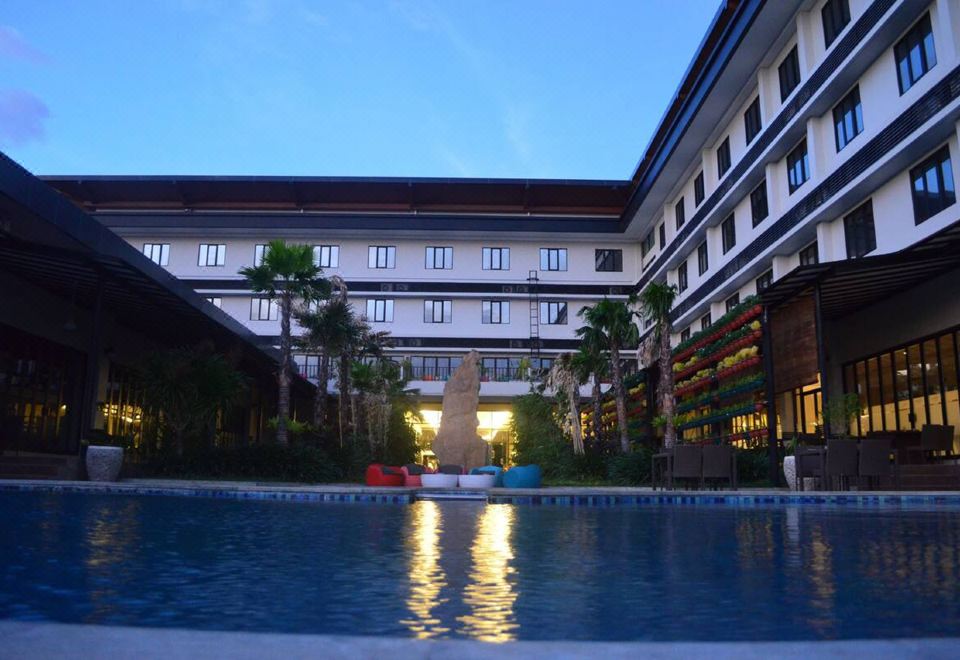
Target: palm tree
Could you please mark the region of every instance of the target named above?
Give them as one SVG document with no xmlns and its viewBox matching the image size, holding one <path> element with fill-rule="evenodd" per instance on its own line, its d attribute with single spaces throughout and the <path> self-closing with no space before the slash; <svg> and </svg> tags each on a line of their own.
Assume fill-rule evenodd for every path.
<svg viewBox="0 0 960 660">
<path fill-rule="evenodd" d="M 576 371 L 581 382 L 592 381 L 591 401 L 593 411 L 592 420 L 592 432 L 595 442 L 601 441 L 602 437 L 602 380 L 609 374 L 609 364 L 604 353 L 602 337 L 595 329 L 589 326 L 584 326 L 577 329 L 577 335 L 581 340 L 580 347 L 573 357 L 573 366 Z"/>
<path fill-rule="evenodd" d="M 620 356 L 620 351 L 636 344 L 639 339 L 639 331 L 633 320 L 633 313 L 626 303 L 605 298 L 593 306 L 583 308 L 577 313 L 596 334 L 596 338 L 609 354 L 610 367 L 617 412 L 621 451 L 626 454 L 629 450 L 629 440 L 626 413 L 626 396 L 623 381 L 623 372 Z"/>
<path fill-rule="evenodd" d="M 676 431 L 674 425 L 674 388 L 670 339 L 672 328 L 670 315 L 677 293 L 677 286 L 665 283 L 652 282 L 644 288 L 639 297 L 640 315 L 645 320 L 652 321 L 654 325 L 654 339 L 657 350 L 659 374 L 658 390 L 661 413 L 665 419 L 664 434 L 664 446 L 669 449 L 676 443 Z"/>
<path fill-rule="evenodd" d="M 305 351 L 318 354 L 318 385 L 314 402 L 314 424 L 318 429 L 325 425 L 329 394 L 328 388 L 331 360 L 341 355 L 354 340 L 353 336 L 356 331 L 356 319 L 350 306 L 344 299 L 335 298 L 318 307 L 314 310 L 305 309 L 296 314 L 296 318 L 306 332 L 299 342 Z"/>
<path fill-rule="evenodd" d="M 290 322 L 295 301 L 318 301 L 330 296 L 330 282 L 322 277 L 322 269 L 314 263 L 312 246 L 296 244 L 287 245 L 282 239 L 269 242 L 260 265 L 243 268 L 238 272 L 246 278 L 253 292 L 265 294 L 271 301 L 279 299 L 281 327 L 280 340 L 280 368 L 278 374 L 278 415 L 277 440 L 279 444 L 286 445 L 288 441 L 287 426 L 290 410 L 291 359 L 291 339 Z"/>
</svg>

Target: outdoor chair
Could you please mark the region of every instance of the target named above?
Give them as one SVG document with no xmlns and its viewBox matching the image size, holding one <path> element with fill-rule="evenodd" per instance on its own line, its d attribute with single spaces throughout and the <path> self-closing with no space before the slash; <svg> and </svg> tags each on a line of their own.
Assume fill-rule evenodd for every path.
<svg viewBox="0 0 960 660">
<path fill-rule="evenodd" d="M 919 446 L 908 448 L 908 455 L 918 455 L 921 463 L 932 462 L 939 460 L 956 458 L 958 456 L 953 453 L 953 443 L 954 427 L 946 425 L 933 425 L 927 424 L 922 427 Z"/>
<path fill-rule="evenodd" d="M 892 481 L 899 490 L 899 469 L 893 444 L 893 438 L 889 436 L 881 436 L 877 435 L 863 440 L 860 444 L 858 470 L 858 489 L 864 489 L 862 481 L 866 478 L 867 490 L 872 485 L 878 488 L 886 481 Z M 892 453 L 894 457 L 894 461 L 889 460 Z"/>
<path fill-rule="evenodd" d="M 404 485 L 407 487 L 422 487 L 422 475 L 431 472 L 429 469 L 417 464 L 408 464 L 401 467 L 401 471 L 404 476 Z"/>
<path fill-rule="evenodd" d="M 702 447 L 702 475 L 704 485 L 712 480 L 718 488 L 720 480 L 726 480 L 731 490 L 737 488 L 736 461 L 736 455 L 733 447 L 724 445 L 709 445 Z"/>
<path fill-rule="evenodd" d="M 799 492 L 805 490 L 805 478 L 811 478 L 817 479 L 822 483 L 824 479 L 824 451 L 823 447 L 805 447 L 798 444 L 795 450 L 795 471 L 796 487 Z"/>
<path fill-rule="evenodd" d="M 698 445 L 676 445 L 673 452 L 672 468 L 670 474 L 670 485 L 672 489 L 676 480 L 694 481 L 699 488 L 703 486 L 703 448 Z"/>
<path fill-rule="evenodd" d="M 829 439 L 826 446 L 826 478 L 832 487 L 835 479 L 838 490 L 848 490 L 851 477 L 858 477 L 858 449 L 856 440 L 848 439 Z"/>
</svg>

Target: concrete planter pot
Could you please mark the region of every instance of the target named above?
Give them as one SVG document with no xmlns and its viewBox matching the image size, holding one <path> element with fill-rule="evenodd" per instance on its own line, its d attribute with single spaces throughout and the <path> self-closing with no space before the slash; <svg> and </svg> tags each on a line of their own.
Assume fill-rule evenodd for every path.
<svg viewBox="0 0 960 660">
<path fill-rule="evenodd" d="M 492 474 L 472 474 L 470 475 L 459 475 L 458 482 L 460 488 L 475 489 L 488 489 L 495 486 L 496 476 Z"/>
<path fill-rule="evenodd" d="M 796 479 L 796 473 L 795 456 L 791 455 L 784 456 L 783 465 L 783 473 L 788 486 L 790 490 L 796 490 L 797 486 Z"/>
<path fill-rule="evenodd" d="M 112 482 L 118 480 L 123 462 L 124 449 L 120 447 L 91 445 L 87 448 L 86 457 L 86 466 L 89 481 Z"/>
<path fill-rule="evenodd" d="M 424 474 L 421 476 L 422 486 L 426 488 L 456 488 L 458 484 L 458 479 L 459 475 L 435 473 L 436 474 Z"/>
</svg>

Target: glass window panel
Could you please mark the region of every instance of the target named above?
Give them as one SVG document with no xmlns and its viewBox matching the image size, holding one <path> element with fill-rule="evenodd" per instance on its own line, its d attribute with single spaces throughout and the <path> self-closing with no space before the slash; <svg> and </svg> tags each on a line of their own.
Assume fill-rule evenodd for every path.
<svg viewBox="0 0 960 660">
<path fill-rule="evenodd" d="M 881 419 L 883 415 L 883 408 L 880 404 L 881 400 L 880 387 L 882 377 L 878 363 L 876 358 L 871 358 L 867 361 L 864 373 L 857 376 L 866 375 L 867 391 L 867 399 L 870 403 L 869 413 L 871 422 L 870 431 L 881 431 L 883 427 Z"/>
<path fill-rule="evenodd" d="M 878 375 L 881 386 L 881 392 L 883 404 L 883 411 L 884 430 L 890 431 L 897 430 L 896 402 L 892 366 L 892 359 L 889 353 L 884 353 L 878 358 L 871 359 L 869 366 L 871 370 L 878 370 Z"/>
<path fill-rule="evenodd" d="M 893 352 L 897 419 L 900 430 L 908 430 L 912 428 L 911 422 L 910 389 L 908 374 L 907 358 L 906 349 L 900 349 Z"/>
<path fill-rule="evenodd" d="M 958 380 L 954 332 L 939 338 L 940 354 L 944 391 L 944 397 L 946 405 L 946 423 L 954 427 L 954 452 L 960 450 L 960 399 L 958 399 Z"/>
<path fill-rule="evenodd" d="M 940 366 L 937 356 L 937 340 L 928 340 L 922 345 L 924 367 L 926 376 L 925 381 L 925 391 L 929 408 L 928 421 L 932 424 L 944 424 L 942 398 L 940 386 Z"/>
<path fill-rule="evenodd" d="M 927 421 L 924 398 L 923 375 L 924 368 L 920 356 L 920 346 L 915 344 L 908 347 L 907 352 L 909 367 L 909 394 L 912 401 L 912 428 L 920 429 Z"/>
</svg>

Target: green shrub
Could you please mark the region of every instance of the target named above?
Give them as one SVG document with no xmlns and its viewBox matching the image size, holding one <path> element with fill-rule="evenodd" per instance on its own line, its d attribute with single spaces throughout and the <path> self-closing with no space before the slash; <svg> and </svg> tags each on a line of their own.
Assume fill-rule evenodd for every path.
<svg viewBox="0 0 960 660">
<path fill-rule="evenodd" d="M 190 450 L 178 457 L 171 452 L 159 455 L 143 466 L 144 473 L 148 475 L 184 478 L 251 479 L 314 483 L 335 482 L 343 478 L 342 469 L 327 453 L 317 448 L 299 445 L 282 446 L 274 444 L 260 444 L 248 446 L 227 448 L 206 448 Z"/>
<path fill-rule="evenodd" d="M 612 485 L 623 486 L 632 486 L 649 485 L 651 478 L 651 461 L 653 450 L 645 446 L 636 446 L 630 453 L 613 455 L 607 458 L 607 479 Z"/>
<path fill-rule="evenodd" d="M 737 469 L 739 485 L 769 485 L 771 481 L 769 471 L 769 460 L 767 448 L 758 448 L 737 451 Z"/>
<path fill-rule="evenodd" d="M 573 479 L 578 476 L 577 461 L 570 444 L 565 437 L 554 416 L 554 406 L 550 400 L 538 393 L 531 393 L 516 397 L 513 401 L 513 411 L 512 428 L 516 440 L 515 447 L 515 463 L 520 465 L 535 464 L 540 466 L 546 480 L 561 480 Z"/>
</svg>

